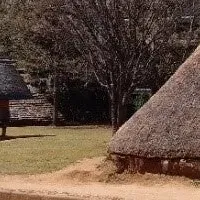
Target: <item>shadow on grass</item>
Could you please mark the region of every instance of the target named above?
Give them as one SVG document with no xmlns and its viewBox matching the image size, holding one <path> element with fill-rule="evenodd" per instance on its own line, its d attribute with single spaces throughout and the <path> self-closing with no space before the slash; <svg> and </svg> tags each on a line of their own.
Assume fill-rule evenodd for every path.
<svg viewBox="0 0 200 200">
<path fill-rule="evenodd" d="M 30 138 L 39 138 L 50 137 L 54 137 L 57 135 L 22 135 L 18 136 L 0 136 L 0 142 L 8 140 L 22 139 L 25 138 L 23 139 Z"/>
</svg>

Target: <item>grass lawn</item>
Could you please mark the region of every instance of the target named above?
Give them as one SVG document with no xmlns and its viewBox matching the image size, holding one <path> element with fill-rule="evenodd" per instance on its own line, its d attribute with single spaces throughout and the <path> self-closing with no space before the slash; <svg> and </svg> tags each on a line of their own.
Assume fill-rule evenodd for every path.
<svg viewBox="0 0 200 200">
<path fill-rule="evenodd" d="M 8 136 L 14 136 L 15 139 L 8 140 L 4 141 L 0 141 L 0 174 L 30 174 L 43 173 L 57 170 L 61 169 L 65 167 L 69 164 L 83 158 L 89 158 L 93 157 L 106 155 L 107 148 L 107 144 L 111 136 L 111 130 L 107 128 L 95 127 L 80 127 L 82 128 L 75 127 L 63 128 L 41 127 L 24 127 L 20 128 L 8 128 L 7 133 Z"/>
</svg>

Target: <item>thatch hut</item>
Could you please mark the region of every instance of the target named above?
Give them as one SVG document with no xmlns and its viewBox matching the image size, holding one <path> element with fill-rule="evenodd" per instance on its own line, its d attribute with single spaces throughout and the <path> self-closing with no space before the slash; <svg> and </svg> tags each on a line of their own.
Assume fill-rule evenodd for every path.
<svg viewBox="0 0 200 200">
<path fill-rule="evenodd" d="M 2 136 L 5 136 L 6 132 L 6 127 L 9 121 L 10 116 L 9 111 L 9 100 L 13 100 L 15 99 L 17 100 L 22 99 L 26 99 L 31 97 L 31 95 L 27 87 L 22 78 L 14 67 L 13 65 L 1 62 L 0 63 L 0 127 L 2 127 Z"/>
<path fill-rule="evenodd" d="M 155 95 L 137 112 L 123 125 L 112 139 L 109 145 L 109 151 L 114 158 L 119 171 L 128 170 L 132 172 L 138 172 L 142 173 L 146 172 L 172 174 L 200 178 L 200 45 L 190 57 Z"/>
</svg>

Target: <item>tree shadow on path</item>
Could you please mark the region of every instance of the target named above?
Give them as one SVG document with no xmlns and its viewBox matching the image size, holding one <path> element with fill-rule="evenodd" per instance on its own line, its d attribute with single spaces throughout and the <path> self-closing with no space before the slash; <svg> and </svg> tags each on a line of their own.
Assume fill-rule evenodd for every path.
<svg viewBox="0 0 200 200">
<path fill-rule="evenodd" d="M 18 136 L 0 136 L 0 142 L 10 140 L 20 139 L 33 138 L 39 138 L 50 137 L 54 137 L 57 135 L 22 135 Z"/>
</svg>

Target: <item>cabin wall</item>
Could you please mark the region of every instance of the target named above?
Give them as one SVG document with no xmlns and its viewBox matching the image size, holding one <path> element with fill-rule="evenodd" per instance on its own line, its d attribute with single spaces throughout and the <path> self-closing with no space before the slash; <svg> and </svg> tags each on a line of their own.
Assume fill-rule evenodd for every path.
<svg viewBox="0 0 200 200">
<path fill-rule="evenodd" d="M 36 125 L 40 126 L 51 125 L 53 120 L 53 105 L 49 102 L 45 96 L 46 95 L 38 94 L 34 94 L 32 99 L 22 100 L 11 100 L 9 104 L 10 108 L 10 121 L 9 126 L 29 126 Z M 61 113 L 59 111 L 58 116 L 58 124 L 61 125 L 65 124 L 65 120 Z"/>
<path fill-rule="evenodd" d="M 146 158 L 131 156 L 129 156 L 113 154 L 114 155 L 111 155 L 112 159 L 115 164 L 117 168 L 117 173 L 124 173 L 122 172 L 127 171 L 130 173 L 139 173 L 143 174 L 146 173 L 163 174 L 172 175 L 185 176 L 191 178 L 200 178 L 200 159 L 171 159 L 151 158 Z"/>
</svg>

